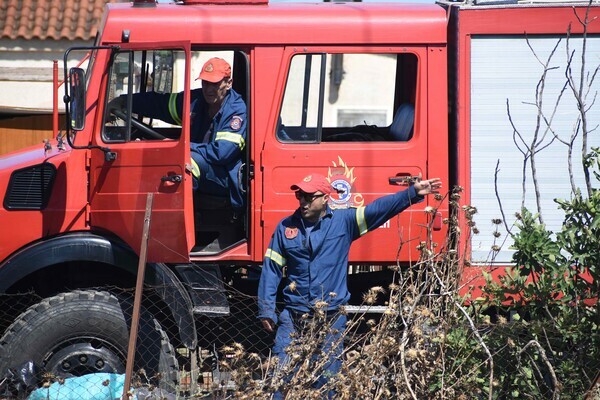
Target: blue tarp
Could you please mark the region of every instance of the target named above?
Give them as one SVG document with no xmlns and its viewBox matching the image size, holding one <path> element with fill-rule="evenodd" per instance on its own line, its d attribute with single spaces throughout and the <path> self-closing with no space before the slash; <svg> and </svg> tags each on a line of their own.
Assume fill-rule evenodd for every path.
<svg viewBox="0 0 600 400">
<path fill-rule="evenodd" d="M 79 400 L 83 399 L 92 400 L 109 400 L 120 399 L 122 395 L 125 378 L 124 374 L 98 373 L 94 374 L 90 374 L 79 377 L 68 378 L 64 380 L 64 383 L 55 382 L 47 388 L 41 388 L 37 389 L 30 394 L 28 400 Z"/>
<path fill-rule="evenodd" d="M 65 379 L 63 383 L 56 382 L 52 384 L 47 388 L 39 388 L 32 392 L 27 400 L 110 400 L 121 399 L 125 378 L 124 374 L 98 373 Z M 175 399 L 175 395 L 171 393 L 167 393 L 158 389 L 149 392 L 146 388 L 132 390 L 133 395 L 132 400 L 153 399 Z M 157 391 L 161 393 L 152 393 Z"/>
</svg>

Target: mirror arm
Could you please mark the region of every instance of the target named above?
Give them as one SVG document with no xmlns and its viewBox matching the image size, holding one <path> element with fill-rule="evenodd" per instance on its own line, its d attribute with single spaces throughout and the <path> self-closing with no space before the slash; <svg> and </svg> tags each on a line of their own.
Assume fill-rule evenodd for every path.
<svg viewBox="0 0 600 400">
<path fill-rule="evenodd" d="M 74 145 L 71 135 L 70 116 L 70 111 L 69 107 L 70 103 L 70 99 L 68 73 L 68 57 L 71 51 L 81 51 L 85 50 L 90 51 L 101 49 L 116 50 L 120 49 L 120 46 L 96 46 L 78 47 L 79 46 L 68 48 L 65 52 L 63 58 L 63 66 L 65 91 L 65 95 L 62 97 L 65 104 L 65 135 L 69 146 L 73 149 L 98 149 L 104 152 L 106 162 L 114 161 L 118 157 L 116 153 L 111 151 L 110 148 L 96 145 L 78 146 Z"/>
</svg>

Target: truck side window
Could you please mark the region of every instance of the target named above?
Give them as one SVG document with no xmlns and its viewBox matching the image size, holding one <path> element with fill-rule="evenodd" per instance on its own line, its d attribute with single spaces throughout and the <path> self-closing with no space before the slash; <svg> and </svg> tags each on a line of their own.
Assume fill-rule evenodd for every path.
<svg viewBox="0 0 600 400">
<path fill-rule="evenodd" d="M 161 96 L 167 98 L 169 93 L 183 91 L 183 81 L 179 82 L 175 80 L 178 76 L 183 76 L 185 65 L 185 55 L 183 51 L 173 50 L 144 50 L 142 51 L 122 51 L 114 54 L 111 67 L 106 99 L 102 137 L 105 142 L 125 142 L 143 140 L 155 140 L 178 139 L 181 133 L 181 129 L 176 119 L 169 115 L 159 118 L 151 118 L 147 115 L 156 114 L 157 103 L 161 101 Z M 132 98 L 128 94 L 133 94 L 131 126 L 129 128 L 127 115 L 128 107 L 127 100 Z"/>
<path fill-rule="evenodd" d="M 354 141 L 407 141 L 413 136 L 414 126 L 417 70 L 417 57 L 411 53 L 394 54 L 349 53 L 345 54 L 297 54 L 292 58 L 276 133 L 278 139 L 283 142 L 292 142 L 315 143 L 333 141 L 349 142 Z"/>
</svg>

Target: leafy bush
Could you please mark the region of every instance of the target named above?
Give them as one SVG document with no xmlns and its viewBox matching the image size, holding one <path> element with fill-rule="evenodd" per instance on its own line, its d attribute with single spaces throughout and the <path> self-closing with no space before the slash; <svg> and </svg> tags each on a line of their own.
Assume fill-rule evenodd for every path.
<svg viewBox="0 0 600 400">
<path fill-rule="evenodd" d="M 513 259 L 515 266 L 507 268 L 499 283 L 489 279 L 487 284 L 488 304 L 520 318 L 513 318 L 508 331 L 499 330 L 495 333 L 512 345 L 504 349 L 508 355 L 500 359 L 517 360 L 522 373 L 517 381 L 507 376 L 502 380 L 506 390 L 521 395 L 525 393 L 532 398 L 551 398 L 578 399 L 589 388 L 600 367 L 600 309 L 597 304 L 600 287 L 600 191 L 594 189 L 590 196 L 585 198 L 578 189 L 570 200 L 554 200 L 566 215 L 560 232 L 550 232 L 539 222 L 537 217 L 524 208 L 518 216 L 517 233 L 513 235 L 515 252 Z M 595 168 L 594 175 L 600 182 L 598 149 L 594 149 L 586 161 L 588 166 Z M 510 365 L 499 367 L 500 371 L 508 371 Z M 540 369 L 540 362 L 546 365 Z"/>
</svg>

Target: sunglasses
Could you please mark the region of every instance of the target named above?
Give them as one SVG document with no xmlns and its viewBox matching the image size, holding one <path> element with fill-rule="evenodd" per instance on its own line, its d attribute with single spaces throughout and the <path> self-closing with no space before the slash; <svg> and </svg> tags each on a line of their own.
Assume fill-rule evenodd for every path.
<svg viewBox="0 0 600 400">
<path fill-rule="evenodd" d="M 296 199 L 299 200 L 303 199 L 304 201 L 308 203 L 312 203 L 315 199 L 325 196 L 325 194 L 318 194 L 306 193 L 298 191 L 296 191 L 295 194 Z"/>
</svg>

